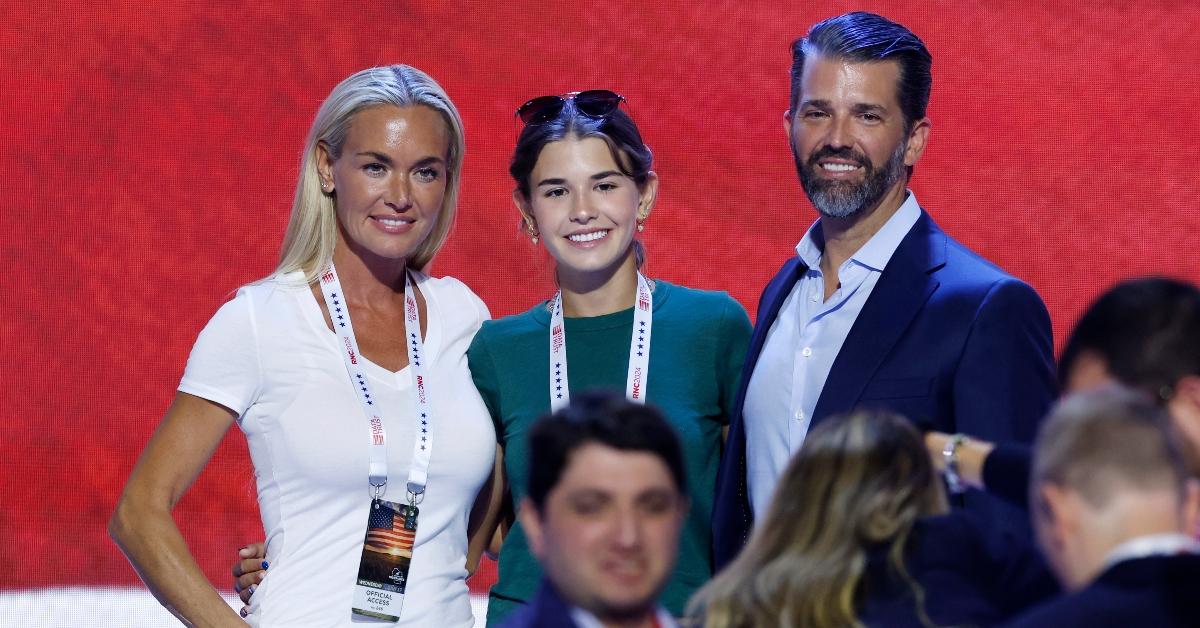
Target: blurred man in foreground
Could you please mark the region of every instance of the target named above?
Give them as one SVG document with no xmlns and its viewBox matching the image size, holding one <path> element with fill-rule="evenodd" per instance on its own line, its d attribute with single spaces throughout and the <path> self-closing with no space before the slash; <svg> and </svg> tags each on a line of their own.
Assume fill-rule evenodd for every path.
<svg viewBox="0 0 1200 628">
<path fill-rule="evenodd" d="M 544 567 L 545 577 L 537 597 L 502 624 L 506 628 L 574 626 L 578 628 L 611 627 L 670 627 L 676 623 L 655 601 L 673 569 L 681 526 L 688 508 L 682 453 L 676 435 L 655 409 L 628 402 L 620 396 L 596 393 L 575 398 L 569 407 L 539 422 L 530 432 L 530 474 L 528 496 L 521 504 L 519 513 L 532 551 Z"/>
<path fill-rule="evenodd" d="M 1200 544 L 1191 535 L 1200 502 L 1200 490 L 1188 470 L 1166 412 L 1143 393 L 1113 385 L 1067 397 L 1046 421 L 1035 446 L 1031 502 L 1038 542 L 1069 595 L 1035 609 L 1017 621 L 1016 626 L 1195 626 L 1200 614 Z"/>
</svg>

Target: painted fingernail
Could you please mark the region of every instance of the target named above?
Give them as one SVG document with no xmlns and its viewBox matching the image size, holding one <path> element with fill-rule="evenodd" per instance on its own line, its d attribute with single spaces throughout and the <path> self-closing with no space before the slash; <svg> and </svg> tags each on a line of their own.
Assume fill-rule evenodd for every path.
<svg viewBox="0 0 1200 628">
<path fill-rule="evenodd" d="M 239 612 L 242 618 L 243 617 L 244 618 L 248 616 L 248 612 L 246 608 L 244 607 L 242 608 L 241 608 Z"/>
<path fill-rule="evenodd" d="M 267 560 L 263 560 L 261 564 L 263 570 L 268 569 L 269 565 L 269 564 Z"/>
<path fill-rule="evenodd" d="M 252 596 L 254 593 L 256 589 L 256 585 L 251 585 L 247 590 L 248 594 Z"/>
</svg>

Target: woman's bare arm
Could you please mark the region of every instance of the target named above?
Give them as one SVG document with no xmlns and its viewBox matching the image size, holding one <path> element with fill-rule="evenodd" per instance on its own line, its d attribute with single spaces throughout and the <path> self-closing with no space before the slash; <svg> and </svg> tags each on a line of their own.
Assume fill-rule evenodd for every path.
<svg viewBox="0 0 1200 628">
<path fill-rule="evenodd" d="M 245 626 L 243 622 L 208 581 L 191 554 L 171 515 L 172 510 L 206 464 L 235 418 L 231 410 L 204 399 L 179 392 L 141 455 L 126 485 L 109 524 L 109 533 L 154 595 L 166 608 L 187 625 L 214 626 Z"/>
</svg>

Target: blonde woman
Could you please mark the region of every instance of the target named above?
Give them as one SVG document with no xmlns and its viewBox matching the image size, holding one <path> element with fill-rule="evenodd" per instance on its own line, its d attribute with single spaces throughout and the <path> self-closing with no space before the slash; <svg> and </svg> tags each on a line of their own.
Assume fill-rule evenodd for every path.
<svg viewBox="0 0 1200 628">
<path fill-rule="evenodd" d="M 251 596 L 245 619 L 254 625 L 351 625 L 372 614 L 397 617 L 406 626 L 472 626 L 473 620 L 466 586 L 469 512 L 494 467 L 495 437 L 490 416 L 471 380 L 464 352 L 488 313 L 483 303 L 458 280 L 433 278 L 420 272 L 443 244 L 454 218 L 464 147 L 461 118 L 441 87 L 418 69 L 398 65 L 360 71 L 341 82 L 321 106 L 308 137 L 279 266 L 270 277 L 245 287 L 213 317 L 196 342 L 174 401 L 133 471 L 110 524 L 110 532 L 155 596 L 185 624 L 245 625 L 200 572 L 170 513 L 233 422 L 245 433 L 254 465 L 270 570 Z M 407 588 L 401 604 L 381 593 L 362 593 L 364 568 L 389 540 L 366 532 L 400 522 L 417 523 L 413 539 L 397 526 L 397 552 L 412 557 L 403 575 Z M 388 597 L 387 609 L 369 608 L 360 596 Z"/>
<path fill-rule="evenodd" d="M 688 608 L 694 624 L 708 628 L 765 627 L 925 626 L 997 623 L 1055 592 L 1054 580 L 1027 539 L 1006 537 L 964 511 L 948 511 L 945 495 L 917 430 L 899 415 L 861 411 L 817 424 L 788 466 L 774 495 L 768 514 L 736 561 L 695 595 Z"/>
</svg>

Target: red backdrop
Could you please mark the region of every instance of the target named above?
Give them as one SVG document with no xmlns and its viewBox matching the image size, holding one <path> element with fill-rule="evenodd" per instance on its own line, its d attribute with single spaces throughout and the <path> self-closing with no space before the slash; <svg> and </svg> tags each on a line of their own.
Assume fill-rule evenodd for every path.
<svg viewBox="0 0 1200 628">
<path fill-rule="evenodd" d="M 481 295 L 496 317 L 521 311 L 551 292 L 547 257 L 519 236 L 505 168 L 518 130 L 512 110 L 531 96 L 602 87 L 623 93 L 654 152 L 662 187 L 645 235 L 652 275 L 696 287 L 728 290 L 753 313 L 759 292 L 815 217 L 796 180 L 781 121 L 787 102 L 789 43 L 817 20 L 851 9 L 874 10 L 909 25 L 935 55 L 931 142 L 911 186 L 947 232 L 1038 289 L 1050 308 L 1058 342 L 1086 303 L 1115 280 L 1150 273 L 1200 280 L 1196 102 L 1200 96 L 1200 5 L 1187 1 L 1085 3 L 1064 1 L 792 3 L 758 1 L 662 4 L 615 0 L 601 3 L 365 2 L 220 3 L 48 2 L 8 6 L 0 35 L 0 78 L 3 82 L 0 164 L 10 209 L 1 215 L 7 290 L 0 326 L 3 438 L 0 442 L 0 591 L 63 585 L 128 585 L 138 579 L 105 534 L 105 522 L 138 453 L 170 401 L 195 335 L 232 290 L 271 271 L 285 225 L 304 136 L 319 103 L 340 79 L 363 67 L 404 61 L 428 71 L 446 88 L 465 118 L 468 147 L 458 225 L 432 271 L 459 277 Z M 235 428 L 175 513 L 204 570 L 222 587 L 234 547 L 262 536 L 244 440 Z"/>
</svg>

